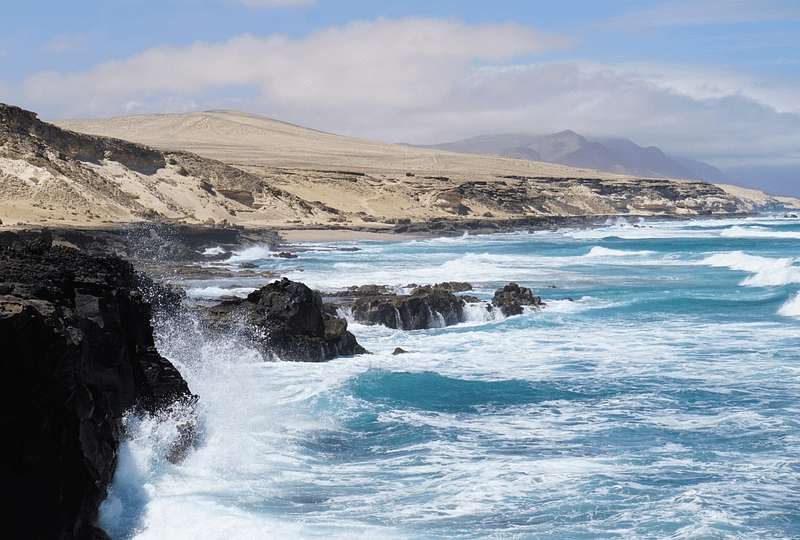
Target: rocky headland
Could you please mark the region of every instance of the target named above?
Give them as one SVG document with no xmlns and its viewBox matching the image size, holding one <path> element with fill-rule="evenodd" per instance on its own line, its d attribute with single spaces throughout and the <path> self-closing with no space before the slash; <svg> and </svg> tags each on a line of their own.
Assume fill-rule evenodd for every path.
<svg viewBox="0 0 800 540">
<path fill-rule="evenodd" d="M 401 293 L 384 285 L 365 285 L 326 295 L 326 309 L 330 312 L 337 312 L 344 308 L 356 322 L 369 325 L 380 324 L 392 329 L 415 330 L 449 326 L 466 321 L 465 307 L 469 304 L 476 304 L 490 313 L 496 308 L 506 317 L 523 313 L 523 306 L 538 309 L 546 305 L 541 298 L 532 294 L 530 289 L 511 283 L 497 290 L 491 302 L 483 302 L 474 296 L 461 294 L 472 290 L 472 284 L 463 282 L 447 282 L 431 285 L 409 285 L 404 289 L 410 289 L 410 293 Z"/>
<path fill-rule="evenodd" d="M 0 354 L 2 414 L 1 427 L 5 437 L 0 465 L 3 526 L 9 538 L 102 538 L 106 535 L 96 527 L 97 511 L 113 478 L 122 431 L 122 416 L 132 409 L 156 415 L 178 401 L 190 407 L 196 398 L 174 366 L 155 349 L 151 322 L 152 302 L 159 301 L 163 310 L 175 306 L 180 297 L 135 271 L 131 264 L 115 257 L 95 257 L 68 247 L 54 246 L 48 234 L 22 245 L 0 245 Z M 180 435 L 167 458 L 178 461 L 194 441 L 194 426 L 189 419 L 179 426 Z"/>
</svg>

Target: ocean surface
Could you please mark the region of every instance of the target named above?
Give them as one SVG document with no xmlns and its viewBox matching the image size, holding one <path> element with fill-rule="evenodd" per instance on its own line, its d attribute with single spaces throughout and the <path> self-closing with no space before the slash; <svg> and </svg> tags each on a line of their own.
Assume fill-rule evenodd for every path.
<svg viewBox="0 0 800 540">
<path fill-rule="evenodd" d="M 489 316 L 480 305 L 470 307 L 468 322 L 416 332 L 350 323 L 350 329 L 372 354 L 314 364 L 264 361 L 260 353 L 231 338 L 206 336 L 192 321 L 158 320 L 156 345 L 182 372 L 199 399 L 199 441 L 183 463 L 174 466 L 162 457 L 175 436 L 181 410 L 160 418 L 129 416 L 115 483 L 101 510 L 101 524 L 115 538 L 162 539 L 303 539 L 326 538 L 403 539 L 469 538 L 567 539 L 800 538 L 800 219 L 769 216 L 749 219 L 654 222 L 613 222 L 598 228 L 391 242 L 345 242 L 308 245 L 297 259 L 280 259 L 259 245 L 235 252 L 225 263 L 235 268 L 245 260 L 326 292 L 374 282 L 398 287 L 458 280 L 473 283 L 472 294 L 488 302 L 497 288 L 513 281 L 530 288 L 548 304 L 542 309 L 507 318 Z M 266 281 L 245 278 L 187 283 L 194 298 L 246 293 Z M 393 357 L 396 346 L 409 352 Z"/>
</svg>

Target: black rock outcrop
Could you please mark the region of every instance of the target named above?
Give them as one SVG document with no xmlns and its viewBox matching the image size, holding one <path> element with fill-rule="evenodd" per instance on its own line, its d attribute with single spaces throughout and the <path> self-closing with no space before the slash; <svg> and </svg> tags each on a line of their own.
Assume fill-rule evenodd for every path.
<svg viewBox="0 0 800 540">
<path fill-rule="evenodd" d="M 471 285 L 464 283 L 443 283 L 415 287 L 410 294 L 399 294 L 385 287 L 377 285 L 369 285 L 352 288 L 336 295 L 336 303 L 350 307 L 354 320 L 363 324 L 381 324 L 393 329 L 414 330 L 453 325 L 464 320 L 464 306 L 469 301 L 478 301 L 472 297 L 457 296 L 453 293 L 471 290 Z"/>
<path fill-rule="evenodd" d="M 4 533 L 9 538 L 85 539 L 107 537 L 96 525 L 97 512 L 113 479 L 120 440 L 122 415 L 133 407 L 153 413 L 179 400 L 194 401 L 187 384 L 171 363 L 155 351 L 149 297 L 166 292 L 135 272 L 131 264 L 115 257 L 93 257 L 72 248 L 52 247 L 47 234 L 22 249 L 0 244 L 0 427 L 4 440 L 0 452 L 0 505 Z M 175 459 L 193 442 L 194 430 L 190 422 L 182 427 L 183 448 L 173 448 Z"/>
<path fill-rule="evenodd" d="M 254 291 L 245 299 L 228 299 L 199 313 L 211 327 L 228 332 L 242 323 L 250 339 L 258 345 L 265 353 L 276 356 L 282 360 L 316 362 L 330 360 L 340 356 L 350 356 L 367 352 L 347 329 L 347 321 L 325 307 L 320 293 L 312 290 L 302 283 L 294 282 L 284 278 Z"/>
<path fill-rule="evenodd" d="M 523 314 L 523 306 L 538 308 L 545 305 L 539 296 L 534 296 L 529 288 L 519 286 L 517 283 L 512 282 L 496 291 L 492 301 L 492 305 L 499 308 L 505 317 Z"/>
</svg>

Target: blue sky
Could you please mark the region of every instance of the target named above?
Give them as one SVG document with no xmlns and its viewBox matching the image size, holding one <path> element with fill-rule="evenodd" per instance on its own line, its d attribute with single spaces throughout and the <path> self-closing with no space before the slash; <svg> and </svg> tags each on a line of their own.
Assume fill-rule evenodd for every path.
<svg viewBox="0 0 800 540">
<path fill-rule="evenodd" d="M 215 109 L 240 110 L 330 132 L 392 142 L 438 143 L 484 133 L 519 132 L 544 134 L 570 129 L 587 136 L 617 136 L 724 167 L 742 165 L 800 166 L 800 3 L 796 0 L 523 1 L 143 0 L 28 1 L 3 6 L 5 23 L 0 34 L 0 100 L 36 111 L 43 118 L 84 118 Z"/>
</svg>

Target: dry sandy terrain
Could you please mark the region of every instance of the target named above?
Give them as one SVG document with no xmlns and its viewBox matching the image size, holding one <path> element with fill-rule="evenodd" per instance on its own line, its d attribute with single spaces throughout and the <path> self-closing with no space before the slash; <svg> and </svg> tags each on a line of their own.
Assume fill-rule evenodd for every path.
<svg viewBox="0 0 800 540">
<path fill-rule="evenodd" d="M 314 231 L 345 229 L 371 233 L 407 231 L 426 233 L 418 224 L 435 224 L 429 232 L 476 223 L 492 228 L 510 227 L 516 222 L 554 218 L 603 216 L 718 215 L 746 212 L 777 201 L 760 193 L 729 187 L 722 189 L 700 182 L 634 178 L 552 164 L 492 156 L 455 153 L 374 142 L 325 133 L 251 115 L 228 111 L 53 122 L 64 130 L 38 120 L 34 114 L 0 104 L 0 218 L 6 227 L 31 225 L 108 227 L 112 223 L 156 220 L 180 223 Z M 293 238 L 308 238 L 308 233 L 294 233 Z"/>
<path fill-rule="evenodd" d="M 614 177 L 597 171 L 591 172 L 559 165 L 483 155 L 469 155 L 383 143 L 325 133 L 253 115 L 230 111 L 211 111 L 200 113 L 132 116 L 93 120 L 53 121 L 55 125 L 79 132 L 114 137 L 168 150 L 183 150 L 234 165 L 306 170 L 352 171 L 391 174 L 409 172 L 432 176 L 445 176 L 449 174 L 506 175 L 564 177 L 583 175 L 595 177 Z"/>
</svg>

